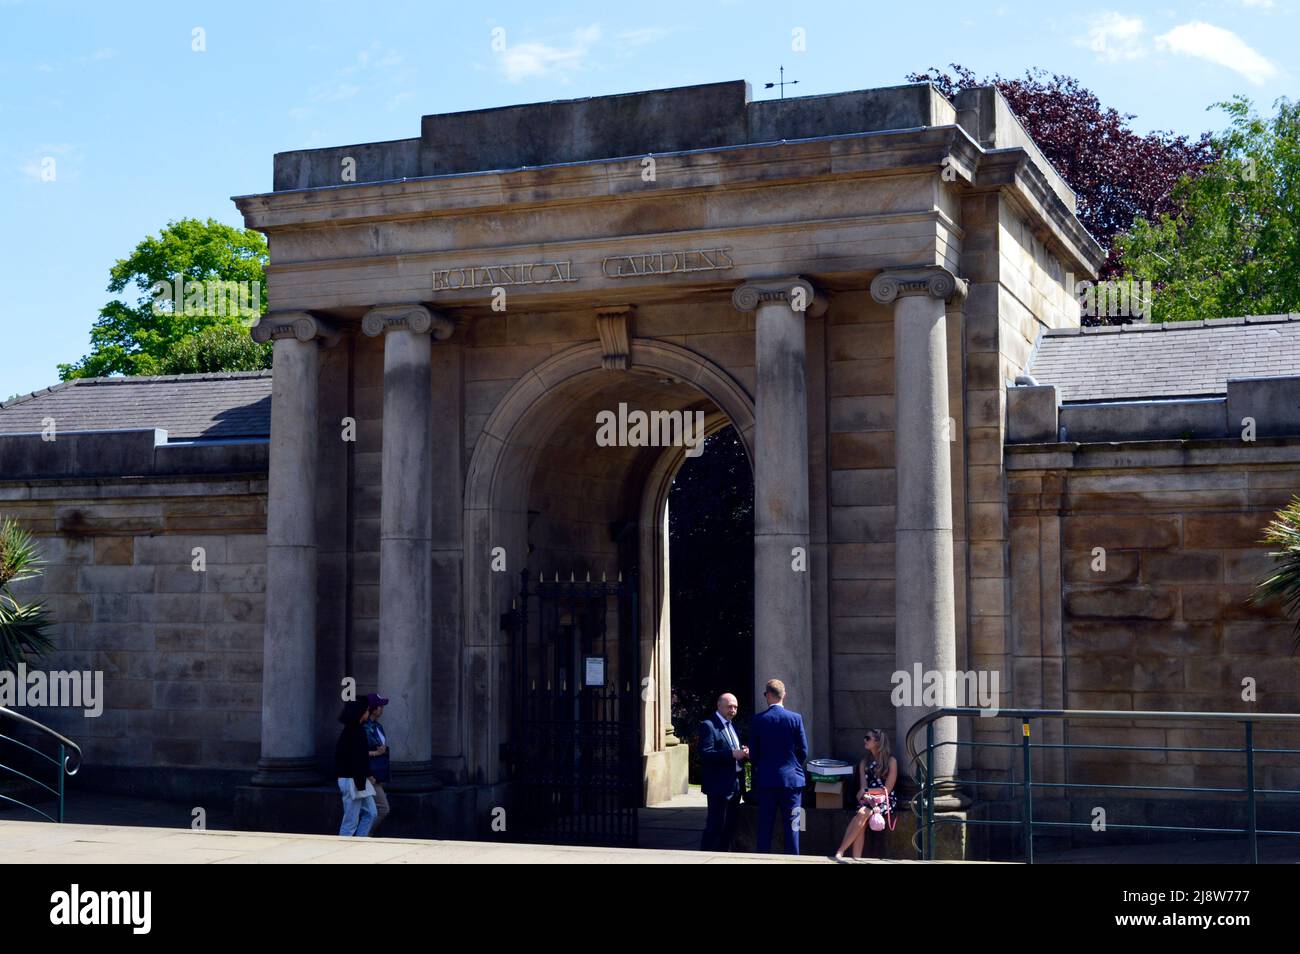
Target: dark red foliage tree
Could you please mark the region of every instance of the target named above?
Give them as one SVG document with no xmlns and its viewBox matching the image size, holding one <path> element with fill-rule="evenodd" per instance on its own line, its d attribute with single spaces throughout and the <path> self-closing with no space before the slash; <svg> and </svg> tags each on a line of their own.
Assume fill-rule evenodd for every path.
<svg viewBox="0 0 1300 954">
<path fill-rule="evenodd" d="M 1135 116 L 1102 107 L 1096 95 L 1070 77 L 1029 69 L 1024 78 L 1010 79 L 996 75 L 979 81 L 969 69 L 950 63 L 951 75 L 935 68 L 906 77 L 911 82 L 929 82 L 950 99 L 961 90 L 977 86 L 996 86 L 1039 148 L 1078 196 L 1078 217 L 1109 254 L 1100 276 L 1107 279 L 1120 271 L 1114 236 L 1129 229 L 1137 215 L 1154 222 L 1161 214 L 1177 211 L 1172 189 L 1182 176 L 1196 176 L 1215 156 L 1208 132 L 1194 140 L 1161 130 L 1139 136 L 1128 124 Z"/>
</svg>

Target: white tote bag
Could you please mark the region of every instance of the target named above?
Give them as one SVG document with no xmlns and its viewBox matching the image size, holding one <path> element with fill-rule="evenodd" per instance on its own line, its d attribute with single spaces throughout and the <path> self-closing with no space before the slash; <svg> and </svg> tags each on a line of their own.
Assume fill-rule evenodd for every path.
<svg viewBox="0 0 1300 954">
<path fill-rule="evenodd" d="M 346 797 L 351 800 L 375 796 L 375 791 L 371 782 L 368 778 L 363 790 L 358 790 L 354 780 L 350 777 L 345 780 L 347 789 L 346 793 Z"/>
</svg>

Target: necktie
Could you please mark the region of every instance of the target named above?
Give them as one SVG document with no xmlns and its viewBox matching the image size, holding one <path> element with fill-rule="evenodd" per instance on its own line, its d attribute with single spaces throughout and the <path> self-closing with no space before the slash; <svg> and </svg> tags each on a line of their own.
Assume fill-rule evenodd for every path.
<svg viewBox="0 0 1300 954">
<path fill-rule="evenodd" d="M 724 729 L 730 745 L 733 750 L 741 747 L 737 736 L 733 729 L 732 724 L 728 721 L 724 720 Z M 736 765 L 737 772 L 743 771 L 741 765 L 738 761 Z"/>
</svg>

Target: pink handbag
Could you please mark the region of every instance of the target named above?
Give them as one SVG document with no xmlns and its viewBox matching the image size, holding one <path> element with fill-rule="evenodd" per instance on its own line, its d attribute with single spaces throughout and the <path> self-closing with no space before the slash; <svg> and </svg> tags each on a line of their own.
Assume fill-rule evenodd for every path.
<svg viewBox="0 0 1300 954">
<path fill-rule="evenodd" d="M 889 830 L 894 830 L 897 820 L 890 810 L 890 799 L 887 790 L 880 788 L 874 788 L 867 791 L 863 804 L 869 809 L 870 813 L 868 824 L 872 831 L 881 832 L 888 826 Z"/>
</svg>

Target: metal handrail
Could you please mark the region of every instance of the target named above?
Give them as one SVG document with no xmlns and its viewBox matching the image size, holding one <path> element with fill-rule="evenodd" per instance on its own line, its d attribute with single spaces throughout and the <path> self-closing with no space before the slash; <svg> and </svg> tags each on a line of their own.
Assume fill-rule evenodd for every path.
<svg viewBox="0 0 1300 954">
<path fill-rule="evenodd" d="M 58 744 L 58 758 L 54 757 L 20 740 L 0 733 L 0 741 L 9 742 L 56 766 L 57 788 L 47 784 L 13 767 L 0 763 L 0 770 L 26 780 L 51 793 L 57 798 L 57 818 L 35 806 L 1 794 L 0 800 L 28 809 L 52 821 L 63 822 L 65 797 L 64 778 L 74 776 L 82 765 L 82 752 L 80 746 L 60 733 L 27 716 L 4 707 L 0 707 L 0 716 L 10 718 L 55 739 Z"/>
<path fill-rule="evenodd" d="M 1247 826 L 1243 828 L 1107 824 L 1107 830 L 1173 831 L 1248 835 L 1250 863 L 1258 863 L 1258 835 L 1300 835 L 1300 831 L 1257 828 L 1257 795 L 1300 795 L 1300 790 L 1256 788 L 1255 781 L 1255 753 L 1300 755 L 1300 749 L 1254 747 L 1254 726 L 1261 723 L 1300 726 L 1300 714 L 1278 713 L 1207 712 L 998 708 L 991 717 L 990 710 L 979 707 L 945 707 L 932 710 L 914 723 L 905 734 L 904 744 L 918 789 L 910 804 L 918 823 L 911 842 L 921 858 L 934 859 L 934 824 L 947 822 L 964 825 L 1011 825 L 1023 828 L 1026 862 L 1033 864 L 1033 840 L 1035 827 L 1056 828 L 1092 827 L 1087 822 L 1056 822 L 1033 819 L 1033 788 L 1126 790 L 1240 794 L 1247 796 Z M 1245 754 L 1246 788 L 1220 788 L 1082 783 L 1065 781 L 1033 781 L 1031 750 L 1036 749 L 1096 749 L 1100 748 L 1159 752 L 1207 751 Z M 935 817 L 935 779 L 928 774 L 935 750 L 946 745 L 976 747 L 1019 748 L 1023 754 L 1023 777 L 1017 780 L 983 782 L 974 780 L 944 779 L 947 785 L 1018 786 L 1022 793 L 1022 816 L 1020 821 Z M 1244 746 L 1239 748 L 1163 746 L 1159 747 L 1031 742 L 1031 721 L 1035 719 L 1073 720 L 1078 719 L 1135 721 L 1239 723 L 1245 726 Z M 1021 719 L 1022 743 L 948 740 L 935 744 L 934 725 L 941 718 L 966 716 Z M 926 737 L 924 753 L 916 748 L 916 734 L 924 728 Z"/>
</svg>

